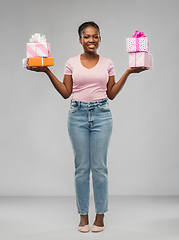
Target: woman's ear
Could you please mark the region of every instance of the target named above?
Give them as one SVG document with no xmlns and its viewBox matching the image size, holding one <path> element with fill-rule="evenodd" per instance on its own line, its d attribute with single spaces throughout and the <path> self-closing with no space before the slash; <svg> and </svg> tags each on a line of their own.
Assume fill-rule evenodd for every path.
<svg viewBox="0 0 179 240">
<path fill-rule="evenodd" d="M 80 36 L 79 41 L 81 45 L 82 43 L 81 37 Z"/>
</svg>

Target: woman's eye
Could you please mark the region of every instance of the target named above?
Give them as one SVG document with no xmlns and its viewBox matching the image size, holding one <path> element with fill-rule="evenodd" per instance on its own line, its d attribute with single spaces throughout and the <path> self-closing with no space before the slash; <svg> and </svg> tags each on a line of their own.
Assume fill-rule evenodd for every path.
<svg viewBox="0 0 179 240">
<path fill-rule="evenodd" d="M 95 36 L 92 38 L 98 39 L 99 37 L 100 36 Z M 88 39 L 90 37 L 88 36 L 84 36 L 85 39 Z"/>
</svg>

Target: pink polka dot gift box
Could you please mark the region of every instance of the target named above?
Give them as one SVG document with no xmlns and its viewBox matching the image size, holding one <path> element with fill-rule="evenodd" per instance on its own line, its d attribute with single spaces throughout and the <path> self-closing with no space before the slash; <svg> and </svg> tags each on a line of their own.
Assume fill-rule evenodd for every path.
<svg viewBox="0 0 179 240">
<path fill-rule="evenodd" d="M 147 38 L 144 34 L 144 33 L 139 31 L 135 31 L 135 33 L 131 38 L 127 38 L 126 41 L 127 51 L 130 52 L 149 52 L 149 42 Z"/>
</svg>

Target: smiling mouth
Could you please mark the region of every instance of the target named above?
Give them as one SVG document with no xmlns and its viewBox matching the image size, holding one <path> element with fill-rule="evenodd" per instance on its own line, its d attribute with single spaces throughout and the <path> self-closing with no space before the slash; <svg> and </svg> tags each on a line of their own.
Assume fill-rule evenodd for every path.
<svg viewBox="0 0 179 240">
<path fill-rule="evenodd" d="M 92 45 L 88 45 L 88 48 L 94 48 L 96 46 L 94 45 L 90 44 Z"/>
</svg>

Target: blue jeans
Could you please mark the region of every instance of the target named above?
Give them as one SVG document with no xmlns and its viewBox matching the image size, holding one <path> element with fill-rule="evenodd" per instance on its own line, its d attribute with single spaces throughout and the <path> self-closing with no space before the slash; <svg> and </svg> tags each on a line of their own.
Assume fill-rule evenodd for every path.
<svg viewBox="0 0 179 240">
<path fill-rule="evenodd" d="M 84 215 L 88 214 L 89 210 L 90 182 L 90 170 L 92 171 L 93 189 L 94 194 L 95 210 L 97 214 L 102 214 L 108 210 L 108 180 L 107 157 L 107 153 L 112 130 L 113 121 L 109 106 L 108 100 L 106 99 L 93 102 L 83 102 L 79 101 L 71 100 L 71 103 L 68 116 L 68 129 L 69 135 L 72 145 L 74 154 L 75 168 L 75 179 L 76 201 L 78 212 L 80 215 Z"/>
</svg>

